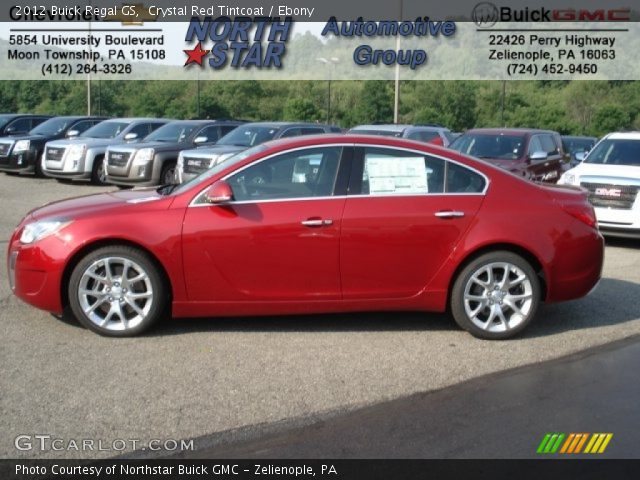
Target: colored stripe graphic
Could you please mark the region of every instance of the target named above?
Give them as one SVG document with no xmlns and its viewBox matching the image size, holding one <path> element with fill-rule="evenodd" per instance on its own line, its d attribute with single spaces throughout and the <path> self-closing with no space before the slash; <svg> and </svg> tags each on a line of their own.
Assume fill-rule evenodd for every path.
<svg viewBox="0 0 640 480">
<path fill-rule="evenodd" d="M 537 453 L 547 454 L 551 454 L 556 453 L 562 442 L 565 437 L 565 433 L 547 433 L 542 440 L 537 449 Z"/>
<path fill-rule="evenodd" d="M 611 433 L 572 433 L 568 434 L 562 433 L 546 433 L 537 449 L 537 454 L 578 454 L 582 453 L 589 454 L 600 454 L 604 453 L 614 435 Z"/>
<path fill-rule="evenodd" d="M 612 438 L 613 434 L 609 433 L 598 433 L 593 435 L 587 446 L 584 453 L 597 454 L 603 454 Z"/>
</svg>

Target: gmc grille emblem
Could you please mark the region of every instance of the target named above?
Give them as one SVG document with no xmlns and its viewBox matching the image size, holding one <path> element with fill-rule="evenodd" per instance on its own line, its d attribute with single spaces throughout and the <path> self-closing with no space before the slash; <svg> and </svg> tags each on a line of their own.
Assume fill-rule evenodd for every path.
<svg viewBox="0 0 640 480">
<path fill-rule="evenodd" d="M 116 160 L 121 160 L 123 157 L 123 155 L 121 154 L 112 154 L 112 158 Z"/>
<path fill-rule="evenodd" d="M 599 196 L 612 197 L 621 197 L 622 193 L 622 190 L 617 188 L 597 188 L 594 193 Z"/>
</svg>

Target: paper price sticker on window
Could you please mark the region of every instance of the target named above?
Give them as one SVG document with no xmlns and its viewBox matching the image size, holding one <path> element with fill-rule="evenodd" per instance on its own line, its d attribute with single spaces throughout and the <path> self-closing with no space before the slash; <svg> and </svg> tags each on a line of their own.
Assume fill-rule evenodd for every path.
<svg viewBox="0 0 640 480">
<path fill-rule="evenodd" d="M 369 180 L 369 188 L 370 194 L 419 194 L 428 193 L 427 174 L 427 170 L 424 158 L 420 157 L 388 158 L 390 157 L 376 157 L 368 156 L 365 161 L 365 172 L 366 176 Z"/>
</svg>

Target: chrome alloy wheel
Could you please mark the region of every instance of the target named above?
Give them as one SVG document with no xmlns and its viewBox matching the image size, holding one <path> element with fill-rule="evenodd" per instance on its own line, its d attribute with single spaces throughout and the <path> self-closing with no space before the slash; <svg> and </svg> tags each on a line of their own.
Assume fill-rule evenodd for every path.
<svg viewBox="0 0 640 480">
<path fill-rule="evenodd" d="M 144 321 L 152 307 L 154 300 L 154 294 L 151 280 L 149 275 L 138 263 L 126 258 L 112 256 L 99 259 L 89 265 L 83 273 L 80 280 L 77 294 L 80 306 L 88 319 L 96 325 L 104 329 L 114 331 L 125 331 L 136 327 Z"/>
<path fill-rule="evenodd" d="M 534 303 L 532 282 L 525 272 L 516 265 L 506 262 L 495 262 L 483 266 L 473 273 L 465 285 L 464 294 L 464 305 L 465 311 L 470 321 L 479 328 L 488 332 L 504 332 L 515 328 L 527 319 Z"/>
</svg>

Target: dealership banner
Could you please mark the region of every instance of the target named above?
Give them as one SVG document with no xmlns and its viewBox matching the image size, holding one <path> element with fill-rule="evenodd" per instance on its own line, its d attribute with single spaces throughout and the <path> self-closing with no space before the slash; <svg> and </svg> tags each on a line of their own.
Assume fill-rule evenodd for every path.
<svg viewBox="0 0 640 480">
<path fill-rule="evenodd" d="M 511 2 L 507 5 L 489 2 L 453 2 L 445 6 L 431 2 L 404 0 L 386 1 L 384 6 L 342 5 L 338 2 L 275 2 L 251 1 L 228 4 L 203 4 L 137 0 L 133 2 L 97 1 L 75 5 L 41 1 L 34 4 L 6 4 L 0 8 L 0 80 L 100 79 L 113 80 L 395 80 L 634 80 L 640 76 L 640 28 L 635 10 L 622 4 L 597 2 L 576 5 L 570 2 Z"/>
</svg>

